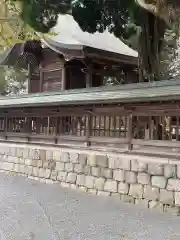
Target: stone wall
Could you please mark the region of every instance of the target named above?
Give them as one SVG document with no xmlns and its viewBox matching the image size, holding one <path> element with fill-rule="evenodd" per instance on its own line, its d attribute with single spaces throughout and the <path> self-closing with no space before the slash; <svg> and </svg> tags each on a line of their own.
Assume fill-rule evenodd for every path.
<svg viewBox="0 0 180 240">
<path fill-rule="evenodd" d="M 157 157 L 156 161 L 151 161 L 151 158 L 122 154 L 104 153 L 88 151 L 74 150 L 66 148 L 35 147 L 31 145 L 0 144 L 0 170 L 22 175 L 37 180 L 47 183 L 57 183 L 64 187 L 68 187 L 99 195 L 107 196 L 111 196 L 128 203 L 139 204 L 146 208 L 156 208 L 162 211 L 169 212 L 173 214 L 179 215 L 180 211 L 180 166 L 178 161 L 173 163 L 168 160 L 161 161 Z"/>
</svg>

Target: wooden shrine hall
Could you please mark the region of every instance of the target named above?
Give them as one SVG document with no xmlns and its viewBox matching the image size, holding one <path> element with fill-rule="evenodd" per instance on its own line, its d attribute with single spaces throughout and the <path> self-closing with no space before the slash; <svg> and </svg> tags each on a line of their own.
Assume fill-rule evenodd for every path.
<svg viewBox="0 0 180 240">
<path fill-rule="evenodd" d="M 83 32 L 70 15 L 64 15 L 60 17 L 57 28 L 53 29 L 56 35 L 45 37 L 39 41 L 28 41 L 22 44 L 15 44 L 0 63 L 3 65 L 15 66 L 21 68 L 28 69 L 28 75 L 29 79 L 28 88 L 28 92 L 31 93 L 72 89 L 103 86 L 105 77 L 114 77 L 121 83 L 125 83 L 133 79 L 134 83 L 138 81 L 137 66 L 137 53 L 111 34 L 107 32 L 91 34 Z"/>
<path fill-rule="evenodd" d="M 14 66 L 28 70 L 28 94 L 11 97 L 0 97 L 0 141 L 21 142 L 35 144 L 40 143 L 58 146 L 65 145 L 100 148 L 104 147 L 119 151 L 132 151 L 150 154 L 154 153 L 173 154 L 180 146 L 180 81 L 164 81 L 148 83 L 138 83 L 138 54 L 108 32 L 91 34 L 83 32 L 71 16 L 64 15 L 59 17 L 59 21 L 54 31 L 56 35 L 43 37 L 40 41 L 28 41 L 23 44 L 16 44 L 1 57 L 1 65 Z M 113 86 L 107 84 L 106 79 L 114 79 L 120 84 Z"/>
</svg>

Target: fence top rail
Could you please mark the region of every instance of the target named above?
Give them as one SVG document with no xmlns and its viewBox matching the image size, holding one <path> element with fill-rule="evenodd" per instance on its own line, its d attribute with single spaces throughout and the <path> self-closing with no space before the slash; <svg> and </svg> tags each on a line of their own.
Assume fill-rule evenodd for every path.
<svg viewBox="0 0 180 240">
<path fill-rule="evenodd" d="M 144 102 L 151 101 L 149 102 L 158 101 L 165 101 L 180 100 L 180 80 L 166 81 L 148 83 L 129 84 L 122 86 L 100 87 L 95 88 L 72 90 L 68 90 L 60 92 L 52 93 L 44 93 L 30 94 L 18 96 L 0 98 L 0 108 L 19 107 L 39 106 L 66 105 L 81 104 L 85 105 L 92 104 L 97 104 L 101 103 L 105 104 L 112 103 L 133 103 Z"/>
</svg>

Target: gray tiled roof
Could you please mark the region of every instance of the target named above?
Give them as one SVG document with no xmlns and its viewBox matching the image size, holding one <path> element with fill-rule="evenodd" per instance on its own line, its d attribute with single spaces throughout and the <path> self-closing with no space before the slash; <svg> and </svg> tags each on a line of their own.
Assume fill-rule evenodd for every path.
<svg viewBox="0 0 180 240">
<path fill-rule="evenodd" d="M 137 66 L 138 60 L 138 53 L 134 50 L 129 47 L 120 40 L 113 35 L 106 31 L 102 33 L 97 32 L 93 34 L 88 33 L 82 31 L 77 22 L 69 15 L 59 15 L 58 23 L 53 30 L 56 34 L 54 35 L 48 35 L 44 36 L 40 33 L 39 36 L 46 47 L 48 47 L 53 50 L 61 54 L 68 60 L 75 58 L 85 58 L 87 52 L 95 53 L 99 52 L 99 55 L 103 57 L 110 57 L 124 63 L 132 64 Z M 7 65 L 12 66 L 16 64 L 22 68 L 27 68 L 27 57 L 24 53 L 24 44 L 17 43 L 13 46 L 7 51 L 0 55 L 0 65 Z"/>
<path fill-rule="evenodd" d="M 80 28 L 78 24 L 73 18 L 73 16 L 66 14 L 62 15 L 60 14 L 58 18 L 58 20 L 57 25 L 53 28 L 53 32 L 57 33 L 56 34 L 55 36 L 49 36 L 50 39 L 57 43 L 61 44 L 65 44 L 71 46 L 77 47 L 84 46 L 100 49 L 106 51 L 133 57 L 138 57 L 138 53 L 134 50 L 129 47 L 125 44 L 119 39 L 117 38 L 112 34 L 107 31 L 106 31 L 102 33 L 97 32 L 92 34 L 92 33 L 85 32 Z"/>
<path fill-rule="evenodd" d="M 25 106 L 35 106 L 64 105 L 81 104 L 104 103 L 129 103 L 146 101 L 171 100 L 180 100 L 180 80 L 176 81 L 166 81 L 150 83 L 131 84 L 122 86 L 104 87 L 100 87 L 92 89 L 68 90 L 63 92 L 49 93 L 41 93 L 29 95 L 25 95 L 17 97 L 12 97 L 0 98 L 0 108 L 10 107 Z"/>
</svg>

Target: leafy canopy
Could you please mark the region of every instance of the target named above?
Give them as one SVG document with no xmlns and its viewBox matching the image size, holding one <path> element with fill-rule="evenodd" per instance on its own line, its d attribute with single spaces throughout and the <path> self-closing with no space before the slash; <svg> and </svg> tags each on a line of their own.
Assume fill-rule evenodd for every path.
<svg viewBox="0 0 180 240">
<path fill-rule="evenodd" d="M 21 6 L 21 14 L 20 12 L 21 19 L 35 30 L 39 32 L 46 33 L 56 24 L 59 12 L 60 13 L 67 13 L 67 12 L 70 8 L 71 4 L 71 0 L 60 1 L 56 0 L 10 0 L 12 4 L 13 3 L 19 2 Z"/>
<path fill-rule="evenodd" d="M 27 39 L 31 39 L 35 37 L 35 31 L 20 18 L 20 15 L 21 7 L 18 2 L 13 2 L 10 0 L 0 0 L 0 46 L 0 50 L 4 50 L 4 48 L 8 47 L 17 42 L 19 42 L 23 41 Z"/>
<path fill-rule="evenodd" d="M 158 69 L 159 57 L 165 32 L 168 27 L 167 23 L 169 19 L 173 19 L 172 15 L 176 13 L 176 11 L 172 12 L 172 7 L 176 6 L 176 10 L 178 5 L 172 5 L 171 2 L 177 2 L 177 0 L 171 0 L 169 6 L 169 0 L 10 0 L 12 3 L 19 2 L 21 6 L 20 16 L 23 21 L 29 25 L 35 30 L 42 33 L 47 33 L 52 27 L 56 25 L 59 14 L 70 13 L 78 23 L 83 30 L 92 33 L 96 31 L 102 32 L 107 29 L 123 40 L 126 40 L 135 34 L 139 36 L 139 44 L 138 49 L 140 56 L 140 65 L 144 75 L 149 75 L 153 76 L 158 75 Z"/>
<path fill-rule="evenodd" d="M 21 17 L 24 22 L 28 24 L 34 29 L 39 32 L 46 33 L 56 24 L 58 18 L 58 14 L 71 13 L 82 29 L 92 33 L 98 30 L 98 31 L 102 32 L 108 27 L 110 31 L 115 33 L 115 35 L 120 36 L 122 33 L 125 37 L 130 31 L 126 29 L 127 25 L 131 25 L 130 30 L 132 31 L 136 30 L 136 24 L 142 22 L 139 13 L 141 8 L 136 4 L 134 0 L 37 0 L 9 0 L 12 2 L 17 2 L 17 1 L 21 3 Z"/>
<path fill-rule="evenodd" d="M 26 75 L 27 75 L 26 71 L 20 70 L 22 69 L 10 68 L 6 66 L 1 66 L 0 69 L 0 95 L 7 95 L 22 94 L 26 92 L 26 81 L 27 83 Z"/>
</svg>

